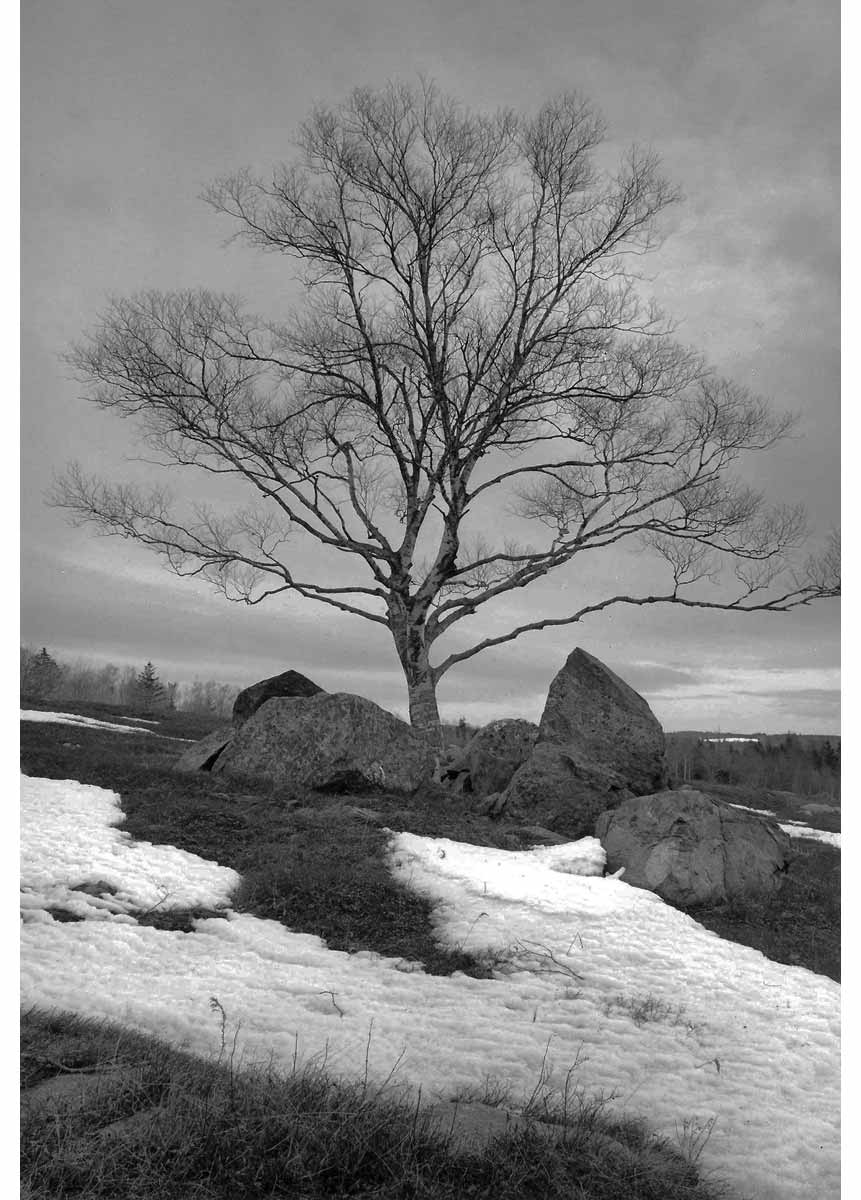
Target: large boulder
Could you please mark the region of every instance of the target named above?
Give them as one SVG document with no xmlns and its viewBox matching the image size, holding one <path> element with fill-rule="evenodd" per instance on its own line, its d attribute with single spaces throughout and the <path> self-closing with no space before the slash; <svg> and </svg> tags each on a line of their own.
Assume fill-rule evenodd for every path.
<svg viewBox="0 0 861 1200">
<path fill-rule="evenodd" d="M 666 783 L 665 742 L 663 730 L 645 700 L 618 676 L 596 658 L 580 648 L 576 648 L 552 682 L 539 728 L 539 742 L 563 746 L 577 759 L 602 766 L 618 773 L 634 794 L 645 794 Z"/>
<path fill-rule="evenodd" d="M 480 796 L 504 791 L 518 767 L 530 756 L 538 734 L 538 725 L 522 719 L 501 719 L 492 722 L 480 729 L 450 763 L 446 773 L 447 777 L 458 782 L 464 790 Z"/>
<path fill-rule="evenodd" d="M 633 795 L 623 776 L 609 768 L 593 763 L 569 753 L 567 747 L 538 742 L 528 760 L 516 772 L 497 802 L 495 811 L 515 818 L 541 822 L 572 840 L 591 833 L 597 815 Z"/>
<path fill-rule="evenodd" d="M 174 764 L 174 770 L 184 773 L 192 773 L 198 771 L 211 771 L 217 759 L 236 733 L 233 725 L 221 726 L 202 739 L 196 742 L 187 749 Z"/>
<path fill-rule="evenodd" d="M 266 701 L 239 729 L 213 766 L 214 773 L 261 780 L 277 785 L 324 790 L 358 790 L 374 786 L 397 791 L 412 790 L 433 773 L 435 757 L 432 747 L 410 726 L 371 701 L 352 694 L 320 692 L 310 697 L 276 698 Z"/>
<path fill-rule="evenodd" d="M 781 887 L 791 855 L 789 838 L 775 822 L 751 812 L 737 809 L 697 790 L 687 788 L 628 799 L 614 809 L 600 814 L 594 829 L 606 852 L 608 873 L 624 867 L 623 881 L 654 892 L 669 902 L 685 906 L 723 902 L 737 895 L 774 893 Z"/>
<path fill-rule="evenodd" d="M 324 690 L 299 672 L 292 670 L 288 670 L 278 675 L 262 680 L 241 691 L 234 702 L 232 717 L 234 725 L 241 725 L 246 721 L 269 699 L 281 697 L 309 697 L 320 693 Z"/>
<path fill-rule="evenodd" d="M 654 793 L 667 785 L 664 732 L 645 700 L 611 670 L 581 648 L 575 648 L 551 684 L 533 752 L 514 775 L 501 797 L 504 810 L 526 815 L 574 838 L 590 833 L 596 816 L 631 796 Z"/>
</svg>

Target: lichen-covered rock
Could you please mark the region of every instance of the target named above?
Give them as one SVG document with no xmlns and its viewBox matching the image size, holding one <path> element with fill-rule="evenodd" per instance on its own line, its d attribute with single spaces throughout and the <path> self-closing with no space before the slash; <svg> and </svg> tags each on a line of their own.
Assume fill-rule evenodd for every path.
<svg viewBox="0 0 861 1200">
<path fill-rule="evenodd" d="M 671 903 L 683 905 L 723 902 L 737 895 L 773 893 L 781 887 L 791 855 L 789 838 L 773 820 L 726 805 L 705 793 L 686 788 L 628 799 L 616 808 L 600 815 L 594 829 L 606 852 L 609 873 L 624 867 L 623 880 L 631 885 L 653 891 Z"/>
<path fill-rule="evenodd" d="M 538 742 L 564 746 L 568 753 L 582 762 L 599 765 L 619 774 L 635 796 L 655 791 L 666 784 L 665 740 L 663 731 L 645 699 L 596 658 L 577 647 L 552 682 L 539 727 Z"/>
<path fill-rule="evenodd" d="M 460 781 L 460 776 L 465 776 L 464 789 L 480 797 L 505 790 L 517 768 L 530 756 L 538 734 L 538 725 L 522 719 L 501 719 L 492 722 L 480 729 L 454 758 L 448 768 L 447 776 Z"/>
<path fill-rule="evenodd" d="M 288 670 L 278 675 L 262 680 L 241 691 L 234 702 L 232 717 L 234 725 L 241 725 L 246 721 L 269 699 L 280 697 L 307 697 L 318 694 L 324 690 L 299 672 L 292 670 Z"/>
<path fill-rule="evenodd" d="M 176 762 L 173 769 L 179 772 L 188 773 L 199 771 L 210 771 L 220 755 L 232 739 L 235 733 L 235 728 L 231 725 L 220 727 L 202 739 L 196 742 L 185 751 Z"/>
<path fill-rule="evenodd" d="M 321 692 L 309 697 L 268 699 L 237 731 L 232 741 L 215 763 L 214 771 L 229 776 L 263 780 L 277 785 L 339 791 L 372 788 L 400 791 L 412 790 L 433 773 L 435 755 L 430 745 L 407 724 L 366 698 L 350 694 Z"/>
<path fill-rule="evenodd" d="M 664 732 L 645 700 L 596 658 L 577 647 L 551 683 L 535 746 L 529 758 L 518 768 L 503 794 L 503 811 L 538 821 L 573 838 L 590 834 L 596 815 L 633 795 L 654 793 L 667 785 Z"/>
<path fill-rule="evenodd" d="M 623 777 L 610 769 L 583 761 L 570 754 L 565 747 L 539 743 L 535 747 L 530 757 L 516 772 L 497 805 L 497 810 L 512 819 L 524 819 L 542 824 L 570 839 L 586 836 L 591 833 L 596 816 L 633 794 Z"/>
</svg>

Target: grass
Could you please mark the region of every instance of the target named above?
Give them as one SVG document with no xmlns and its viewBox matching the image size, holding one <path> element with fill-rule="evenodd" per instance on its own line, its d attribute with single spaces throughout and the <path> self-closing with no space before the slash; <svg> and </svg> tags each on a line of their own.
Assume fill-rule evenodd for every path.
<svg viewBox="0 0 861 1200">
<path fill-rule="evenodd" d="M 588 1102 L 570 1089 L 555 1109 L 540 1087 L 541 1117 L 556 1124 L 556 1136 L 547 1137 L 547 1126 L 531 1120 L 480 1149 L 458 1149 L 443 1126 L 432 1127 L 416 1104 L 389 1087 L 335 1080 L 313 1066 L 278 1074 L 269 1067 L 236 1064 L 228 1039 L 217 1059 L 206 1061 L 121 1028 L 72 1016 L 35 1010 L 24 1014 L 22 1025 L 22 1082 L 30 1087 L 58 1072 L 105 1072 L 83 1096 L 25 1109 L 22 1121 L 22 1196 L 34 1200 L 60 1197 L 79 1200 L 249 1200 L 263 1197 L 306 1200 L 328 1197 L 359 1197 L 376 1200 L 668 1200 L 717 1200 L 722 1190 L 699 1179 L 694 1156 L 652 1136 L 641 1122 L 610 1116 L 603 1101 Z"/>
<path fill-rule="evenodd" d="M 841 854 L 838 848 L 810 839 L 792 837 L 791 844 L 793 858 L 780 891 L 769 897 L 746 896 L 734 898 L 724 904 L 688 906 L 685 911 L 701 924 L 727 939 L 759 950 L 774 961 L 807 968 L 839 982 L 841 977 Z M 807 825 L 833 832 L 840 831 L 840 813 L 805 813 L 801 807 L 807 800 L 784 791 L 703 783 L 703 790 L 725 801 L 771 811 L 781 823 L 800 819 Z"/>
<path fill-rule="evenodd" d="M 254 791 L 218 776 L 176 774 L 172 768 L 179 752 L 177 744 L 151 735 L 117 734 L 102 729 L 24 722 L 21 727 L 22 770 L 29 776 L 76 779 L 120 792 L 125 816 L 122 827 L 136 839 L 170 844 L 239 871 L 243 880 L 231 903 L 236 910 L 283 922 L 293 930 L 317 934 L 334 949 L 353 951 L 364 949 L 423 962 L 428 973 L 449 974 L 456 970 L 487 978 L 493 969 L 474 954 L 438 946 L 432 926 L 432 904 L 393 881 L 387 865 L 388 837 L 380 825 L 367 819 L 369 807 L 386 824 L 416 832 L 490 844 L 509 844 L 503 830 L 461 811 L 461 802 L 441 802 L 433 787 L 414 797 L 380 793 L 352 797 Z M 149 913 L 147 922 L 165 928 L 190 928 L 195 913 L 177 913 L 167 909 Z M 171 736 L 188 727 L 179 714 L 159 727 Z"/>
<path fill-rule="evenodd" d="M 22 1130 L 25 1197 L 127 1197 L 131 1200 L 346 1197 L 538 1197 L 595 1200 L 713 1200 L 720 1190 L 699 1180 L 694 1164 L 710 1131 L 688 1123 L 678 1132 L 681 1157 L 633 1122 L 616 1124 L 600 1103 L 579 1101 L 554 1112 L 540 1088 L 542 1118 L 571 1124 L 561 1145 L 551 1147 L 536 1130 L 514 1133 L 486 1154 L 462 1155 L 423 1128 L 413 1109 L 316 1071 L 282 1077 L 261 1068 L 242 1070 L 231 1059 L 205 1063 L 142 1036 L 61 1014 L 27 1013 L 22 1020 L 22 1087 L 61 1072 L 133 1066 L 118 1091 L 95 1093 L 81 1105 L 25 1114 Z M 523 844 L 509 827 L 471 813 L 441 789 L 429 786 L 410 796 L 374 792 L 360 796 L 256 790 L 218 776 L 177 774 L 171 769 L 183 746 L 170 738 L 199 738 L 211 730 L 213 720 L 176 712 L 150 727 L 165 737 L 25 721 L 21 726 L 22 771 L 31 776 L 79 780 L 121 793 L 125 830 L 135 838 L 173 845 L 235 869 L 243 880 L 231 903 L 236 910 L 281 921 L 296 931 L 318 934 L 335 950 L 368 950 L 419 961 L 429 973 L 489 975 L 493 964 L 465 948 L 446 950 L 435 943 L 432 905 L 394 882 L 388 870 L 385 827 L 512 849 Z M 757 947 L 770 957 L 839 978 L 839 851 L 818 843 L 794 840 L 796 858 L 777 897 L 688 910 L 698 921 L 727 938 Z M 174 910 L 157 905 L 138 919 L 162 928 L 187 929 L 212 910 Z M 620 998 L 618 1007 L 635 1021 L 683 1019 L 644 997 Z M 123 723 L 126 712 L 90 705 L 63 705 L 64 709 Z M 103 1131 L 120 1118 L 131 1117 L 119 1137 Z"/>
<path fill-rule="evenodd" d="M 803 811 L 803 805 L 811 801 L 816 802 L 816 797 L 798 795 L 791 792 L 759 787 L 747 787 L 710 783 L 686 784 L 696 787 L 727 802 L 769 811 L 781 822 L 800 820 L 810 825 L 812 815 Z M 822 830 L 832 832 L 839 832 L 841 828 L 840 812 L 816 812 L 812 825 Z M 829 807 L 840 808 L 840 802 L 832 796 L 823 797 Z"/>
<path fill-rule="evenodd" d="M 458 969 L 481 978 L 491 973 L 487 962 L 463 949 L 445 950 L 435 943 L 431 904 L 393 882 L 386 864 L 387 840 L 384 827 L 514 850 L 523 844 L 505 824 L 480 817 L 466 809 L 463 799 L 428 785 L 411 797 L 380 793 L 359 796 L 256 790 L 215 775 L 179 775 L 171 769 L 183 746 L 163 738 L 66 725 L 23 722 L 21 726 L 22 771 L 37 777 L 72 778 L 120 792 L 125 816 L 123 828 L 136 838 L 174 845 L 236 870 L 244 877 L 232 904 L 238 910 L 281 921 L 294 930 L 321 935 L 333 949 L 364 950 L 422 961 L 429 972 L 446 974 Z M 688 907 L 689 915 L 724 937 L 758 949 L 773 959 L 840 979 L 840 851 L 805 839 L 793 839 L 794 859 L 781 891 L 769 899 L 741 898 L 724 905 Z M 173 738 L 204 736 L 213 721 L 190 714 L 166 715 L 157 730 Z M 147 921 L 165 928 L 192 928 L 193 912 L 178 913 L 166 908 L 150 912 Z M 715 788 L 725 799 L 767 808 L 759 792 Z M 124 712 L 83 704 L 68 709 L 122 722 Z M 781 820 L 799 816 L 787 793 L 779 793 Z"/>
<path fill-rule="evenodd" d="M 723 904 L 690 906 L 686 910 L 695 920 L 723 937 L 757 949 L 773 960 L 795 966 L 802 966 L 838 981 L 841 976 L 841 867 L 839 850 L 815 841 L 794 838 L 792 844 L 795 856 L 782 889 L 772 897 L 738 896 Z"/>
<path fill-rule="evenodd" d="M 696 1032 L 698 1027 L 687 1020 L 685 1007 L 681 1005 L 674 1005 L 650 993 L 644 996 L 627 996 L 619 995 L 605 1003 L 605 1014 L 609 1015 L 615 1010 L 625 1013 L 638 1026 L 653 1022 L 665 1023 L 671 1026 L 685 1026 L 689 1033 Z"/>
</svg>

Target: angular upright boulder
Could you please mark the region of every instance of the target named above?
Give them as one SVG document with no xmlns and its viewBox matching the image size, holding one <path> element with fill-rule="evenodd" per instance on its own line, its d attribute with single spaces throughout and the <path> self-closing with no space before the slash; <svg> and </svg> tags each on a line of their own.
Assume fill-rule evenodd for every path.
<svg viewBox="0 0 861 1200">
<path fill-rule="evenodd" d="M 539 728 L 539 742 L 563 746 L 578 759 L 603 766 L 619 774 L 634 794 L 647 794 L 666 781 L 665 740 L 662 728 L 645 700 L 617 675 L 596 658 L 580 648 L 576 648 L 552 682 Z"/>
<path fill-rule="evenodd" d="M 307 697 L 321 693 L 323 689 L 297 671 L 288 670 L 278 675 L 262 680 L 241 691 L 234 702 L 232 717 L 234 725 L 241 725 L 251 717 L 269 699 L 280 697 Z"/>
<path fill-rule="evenodd" d="M 597 815 L 631 796 L 657 792 L 667 784 L 664 732 L 645 700 L 609 668 L 581 648 L 575 648 L 551 684 L 533 752 L 517 771 L 501 796 L 503 810 L 528 817 L 574 838 L 590 834 Z"/>
<path fill-rule="evenodd" d="M 273 784 L 324 790 L 358 790 L 374 787 L 397 791 L 410 791 L 432 775 L 436 758 L 432 747 L 406 723 L 365 698 L 345 693 L 320 693 L 309 697 L 275 698 L 266 701 L 239 729 L 214 764 L 214 773 L 260 780 Z"/>
<path fill-rule="evenodd" d="M 608 873 L 624 868 L 623 882 L 652 891 L 671 903 L 682 905 L 720 903 L 737 896 L 753 894 L 770 895 L 781 887 L 791 855 L 790 839 L 775 821 L 728 805 L 698 790 L 686 788 L 628 799 L 616 808 L 599 815 L 594 830 L 606 852 Z"/>
</svg>

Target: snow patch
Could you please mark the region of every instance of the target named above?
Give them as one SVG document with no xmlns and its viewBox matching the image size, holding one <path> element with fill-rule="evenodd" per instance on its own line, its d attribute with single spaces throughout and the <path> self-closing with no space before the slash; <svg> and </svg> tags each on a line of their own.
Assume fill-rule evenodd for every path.
<svg viewBox="0 0 861 1200">
<path fill-rule="evenodd" d="M 779 828 L 792 837 L 802 837 L 831 845 L 839 849 L 841 848 L 841 833 L 817 829 L 796 820 L 792 820 L 785 823 L 779 823 Z M 762 810 L 738 804 L 731 804 L 731 807 L 741 809 L 776 819 L 776 814 L 769 810 Z"/>
<path fill-rule="evenodd" d="M 780 828 L 792 837 L 801 837 L 831 845 L 839 849 L 841 848 L 841 833 L 825 831 L 808 826 L 798 822 L 793 822 L 789 824 L 780 824 Z"/>
<path fill-rule="evenodd" d="M 120 732 L 134 732 L 139 734 L 154 735 L 154 731 L 142 729 L 136 726 L 109 722 L 74 714 L 49 712 L 43 712 L 39 710 L 21 710 L 19 719 L 33 722 L 58 723 L 96 728 L 107 729 Z"/>
<path fill-rule="evenodd" d="M 740 804 L 733 803 L 729 803 L 729 806 L 745 811 L 748 811 L 756 814 L 774 818 L 775 814 L 770 810 L 764 810 Z"/>
<path fill-rule="evenodd" d="M 146 841 L 133 841 L 128 833 L 115 828 L 123 819 L 119 795 L 104 789 L 68 780 L 42 780 L 21 776 L 21 909 L 25 920 L 45 920 L 33 914 L 57 905 L 79 916 L 108 921 L 131 921 L 130 912 L 152 908 L 225 907 L 241 878 L 235 871 L 171 846 L 156 846 Z"/>
<path fill-rule="evenodd" d="M 497 965 L 492 979 L 430 976 L 402 959 L 329 950 L 320 938 L 240 913 L 197 921 L 193 935 L 138 926 L 112 906 L 152 901 L 165 887 L 184 888 L 184 903 L 225 904 L 236 873 L 169 847 L 130 842 L 118 829 L 119 803 L 115 794 L 70 781 L 24 780 L 24 869 L 31 902 L 20 940 L 23 1003 L 59 1007 L 122 1022 L 204 1053 L 218 1051 L 222 1026 L 209 1001 L 217 996 L 242 1055 L 290 1068 L 295 1053 L 345 1077 L 387 1077 L 442 1100 L 495 1075 L 526 1099 L 548 1065 L 558 1085 L 575 1063 L 573 1082 L 588 1093 L 614 1093 L 618 1108 L 645 1115 L 655 1130 L 674 1141 L 691 1124 L 716 1123 L 699 1162 L 755 1200 L 822 1200 L 839 1194 L 839 986 L 828 978 L 766 960 L 759 952 L 723 940 L 648 892 L 601 875 L 595 838 L 561 847 L 511 852 L 402 833 L 391 837 L 391 868 L 398 879 L 434 901 L 439 940 L 486 956 Z M 117 887 L 77 923 L 54 923 L 36 901 L 83 878 Z M 634 1020 L 635 1006 L 651 1019 Z"/>
<path fill-rule="evenodd" d="M 135 725 L 128 725 L 90 718 L 74 714 L 47 712 L 43 712 L 39 710 L 21 710 L 19 719 L 33 722 L 58 723 L 104 729 L 121 732 L 132 732 L 158 737 L 164 740 L 190 742 L 195 739 L 173 737 L 153 730 L 143 729 Z M 159 724 L 159 722 L 146 720 L 145 724 Z M 145 721 L 141 718 L 126 718 L 130 720 Z"/>
</svg>

